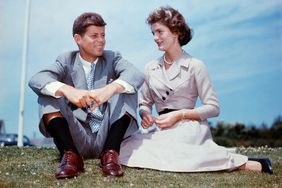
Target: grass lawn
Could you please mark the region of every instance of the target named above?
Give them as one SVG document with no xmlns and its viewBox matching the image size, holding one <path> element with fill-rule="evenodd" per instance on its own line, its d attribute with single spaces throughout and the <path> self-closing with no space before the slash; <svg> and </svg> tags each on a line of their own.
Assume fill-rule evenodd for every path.
<svg viewBox="0 0 282 188">
<path fill-rule="evenodd" d="M 54 173 L 59 164 L 57 150 L 53 148 L 41 148 L 25 147 L 21 148 L 13 147 L 0 147 L 0 188 L 9 187 L 68 187 L 144 187 L 230 187 L 270 187 L 277 188 L 282 187 L 282 148 L 270 148 L 266 147 L 254 148 L 238 148 L 237 152 L 245 155 L 257 157 L 271 157 L 273 164 L 274 174 L 271 175 L 264 173 L 245 171 L 204 173 L 180 173 L 162 172 L 153 170 L 128 168 L 124 167 L 125 176 L 121 178 L 107 178 L 102 176 L 99 166 L 99 160 L 85 160 L 85 172 L 76 178 L 59 180 L 55 179 Z"/>
</svg>

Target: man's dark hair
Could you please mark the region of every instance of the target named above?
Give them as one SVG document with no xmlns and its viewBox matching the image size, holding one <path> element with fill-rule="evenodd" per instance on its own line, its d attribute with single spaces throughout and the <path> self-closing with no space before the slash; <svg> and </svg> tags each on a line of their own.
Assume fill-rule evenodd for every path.
<svg viewBox="0 0 282 188">
<path fill-rule="evenodd" d="M 82 36 L 85 34 L 87 27 L 91 25 L 98 26 L 105 26 L 106 24 L 103 19 L 99 14 L 90 12 L 86 12 L 77 17 L 75 21 L 74 20 L 73 29 L 73 37 L 76 34 L 78 34 Z"/>
</svg>

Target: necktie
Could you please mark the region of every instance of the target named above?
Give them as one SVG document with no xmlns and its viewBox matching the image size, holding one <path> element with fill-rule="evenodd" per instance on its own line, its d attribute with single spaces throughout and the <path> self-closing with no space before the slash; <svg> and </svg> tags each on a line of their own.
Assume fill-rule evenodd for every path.
<svg viewBox="0 0 282 188">
<path fill-rule="evenodd" d="M 89 125 L 91 129 L 92 133 L 94 133 L 98 131 L 100 127 L 101 123 L 103 119 L 103 115 L 99 109 L 99 107 L 97 107 L 97 108 L 88 114 L 89 118 Z M 87 84 L 88 90 L 90 90 L 94 89 L 94 77 L 95 65 L 93 62 L 91 65 L 91 69 L 87 78 Z M 90 109 L 93 105 L 92 103 L 88 109 Z"/>
</svg>

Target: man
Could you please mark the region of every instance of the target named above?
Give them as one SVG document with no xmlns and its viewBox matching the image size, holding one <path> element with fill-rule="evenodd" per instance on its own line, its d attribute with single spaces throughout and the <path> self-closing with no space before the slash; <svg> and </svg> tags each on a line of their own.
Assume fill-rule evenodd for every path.
<svg viewBox="0 0 282 188">
<path fill-rule="evenodd" d="M 83 158 L 101 158 L 102 171 L 104 176 L 122 176 L 123 174 L 119 160 L 119 151 L 122 140 L 138 130 L 136 119 L 137 99 L 137 91 L 143 81 L 143 75 L 130 63 L 121 57 L 118 52 L 104 50 L 105 44 L 105 26 L 106 24 L 101 16 L 95 13 L 84 13 L 75 20 L 73 26 L 73 37 L 79 48 L 79 51 L 72 51 L 59 56 L 54 64 L 34 75 L 30 80 L 29 85 L 38 96 L 38 100 L 40 111 L 40 120 L 39 128 L 43 135 L 53 138 L 62 158 L 61 163 L 55 174 L 56 179 L 65 178 L 70 178 L 76 176 L 83 171 Z"/>
</svg>

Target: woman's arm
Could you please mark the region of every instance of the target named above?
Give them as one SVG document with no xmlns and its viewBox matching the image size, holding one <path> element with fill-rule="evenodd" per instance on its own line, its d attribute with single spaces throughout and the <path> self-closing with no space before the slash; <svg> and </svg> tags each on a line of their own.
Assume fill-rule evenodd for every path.
<svg viewBox="0 0 282 188">
<path fill-rule="evenodd" d="M 194 113 L 198 114 L 201 120 L 205 120 L 208 118 L 215 117 L 219 115 L 220 109 L 218 100 L 214 89 L 213 88 L 212 83 L 210 78 L 206 67 L 202 62 L 198 61 L 198 62 L 194 68 L 195 68 L 195 77 L 196 85 L 199 97 L 202 103 L 202 105 L 194 109 Z M 186 115 L 190 115 L 186 114 L 184 115 Z"/>
</svg>

